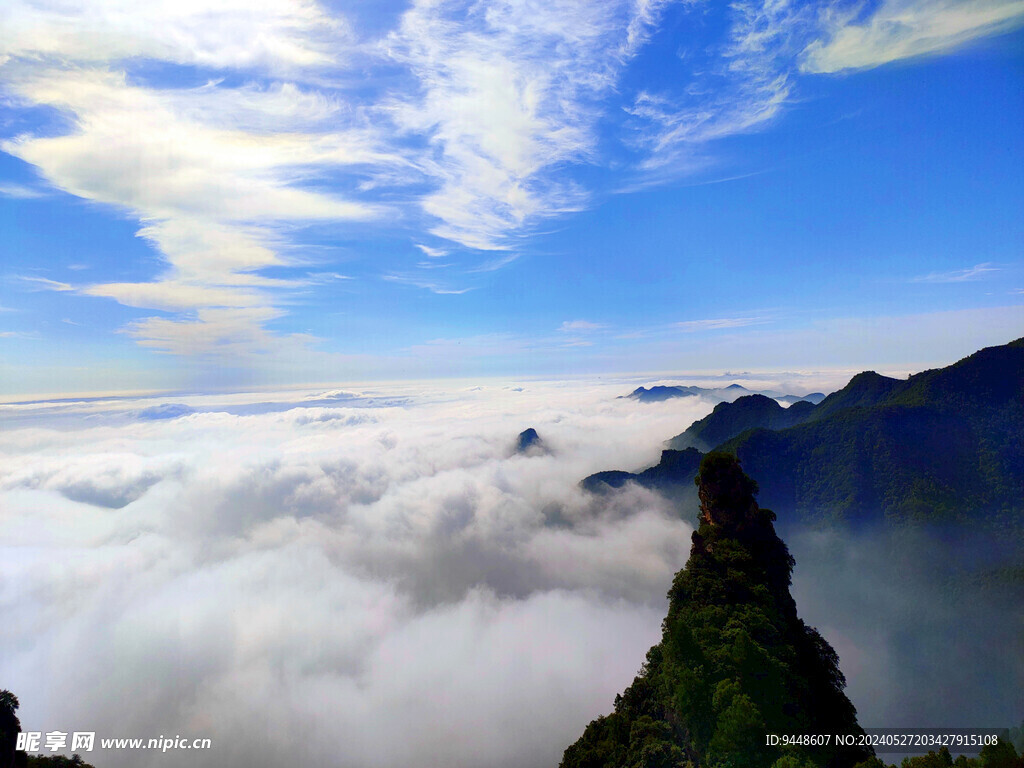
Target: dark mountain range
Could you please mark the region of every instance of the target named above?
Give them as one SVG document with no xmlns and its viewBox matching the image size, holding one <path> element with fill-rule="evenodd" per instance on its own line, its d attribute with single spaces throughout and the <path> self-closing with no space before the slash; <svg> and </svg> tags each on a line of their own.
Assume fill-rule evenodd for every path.
<svg viewBox="0 0 1024 768">
<path fill-rule="evenodd" d="M 946 368 L 925 371 L 902 381 L 867 371 L 854 377 L 847 386 L 817 404 L 797 403 L 786 409 L 770 398 L 752 394 L 717 406 L 714 411 L 668 442 L 671 449 L 719 449 L 737 455 L 746 469 L 761 482 L 762 499 L 780 512 L 861 520 L 878 515 L 890 520 L 959 520 L 983 518 L 998 524 L 1012 524 L 1024 515 L 1024 339 L 999 347 L 986 348 Z M 689 481 L 676 472 L 681 485 Z"/>
<path fill-rule="evenodd" d="M 863 747 L 779 747 L 766 745 L 765 733 L 861 734 L 854 708 L 843 692 L 845 685 L 835 652 L 819 634 L 800 620 L 789 590 L 794 561 L 774 530 L 774 513 L 760 508 L 755 500 L 757 485 L 743 473 L 734 456 L 713 452 L 704 458 L 699 469 L 700 526 L 694 533 L 689 561 L 676 575 L 669 594 L 670 604 L 661 642 L 651 648 L 637 678 L 616 701 L 613 712 L 590 723 L 580 739 L 565 751 L 561 768 L 652 768 L 682 766 L 735 766 L 739 768 L 802 767 L 851 768 L 872 755 Z"/>
<path fill-rule="evenodd" d="M 697 396 L 699 395 L 726 402 L 730 402 L 753 392 L 739 384 L 733 384 L 723 388 L 706 388 L 695 386 L 673 385 L 656 385 L 649 388 L 639 387 L 629 394 L 617 399 L 631 399 L 646 403 L 663 401 L 676 398 Z M 806 400 L 816 404 L 825 398 L 824 393 L 812 393 L 803 397 L 766 390 L 758 393 L 789 404 Z"/>
<path fill-rule="evenodd" d="M 642 402 L 659 402 L 670 399 L 682 397 L 689 397 L 703 394 L 706 390 L 700 387 L 655 385 L 649 388 L 640 387 L 622 398 L 632 399 Z"/>
<path fill-rule="evenodd" d="M 845 408 L 874 406 L 882 402 L 890 395 L 904 385 L 907 381 L 883 376 L 873 371 L 866 371 L 854 376 L 844 388 L 826 397 L 813 411 L 813 418 L 820 419 Z"/>
<path fill-rule="evenodd" d="M 763 497 L 778 505 L 804 512 L 824 510 L 855 519 L 880 509 L 888 518 L 965 520 L 983 513 L 992 521 L 1010 523 L 1024 513 L 1024 339 L 1004 346 L 985 349 L 947 368 L 925 371 L 902 382 L 875 375 L 857 377 L 831 402 L 827 397 L 801 425 L 775 433 L 761 429 L 736 436 L 722 446 L 745 461 L 749 470 L 765 480 Z"/>
<path fill-rule="evenodd" d="M 820 403 L 827 396 L 823 393 L 819 392 L 815 392 L 802 397 L 791 395 L 782 395 L 774 398 L 779 402 L 788 405 L 800 402 L 810 402 L 814 404 Z"/>
<path fill-rule="evenodd" d="M 669 447 L 676 450 L 691 448 L 707 451 L 729 439 L 749 429 L 763 427 L 775 429 L 783 429 L 802 421 L 815 406 L 808 401 L 785 408 L 774 399 L 760 394 L 754 394 L 742 397 L 733 402 L 724 402 L 717 405 L 711 414 L 693 424 L 684 432 L 669 441 Z"/>
<path fill-rule="evenodd" d="M 673 489 L 691 486 L 703 456 L 701 452 L 693 448 L 681 450 L 663 450 L 659 464 L 638 473 L 614 470 L 596 473 L 584 479 L 581 484 L 584 489 L 599 494 L 609 489 L 619 488 L 631 481 L 652 490 L 669 491 Z"/>
<path fill-rule="evenodd" d="M 685 431 L 668 442 L 669 448 L 680 449 L 692 446 L 707 451 L 747 430 L 756 428 L 783 429 L 810 420 L 823 418 L 845 408 L 856 407 L 869 407 L 880 403 L 906 382 L 901 380 L 882 376 L 872 371 L 856 374 L 844 388 L 825 397 L 816 404 L 809 400 L 798 401 L 786 408 L 778 403 L 777 399 L 758 394 L 743 396 L 733 401 L 720 403 L 709 416 L 696 422 Z"/>
</svg>

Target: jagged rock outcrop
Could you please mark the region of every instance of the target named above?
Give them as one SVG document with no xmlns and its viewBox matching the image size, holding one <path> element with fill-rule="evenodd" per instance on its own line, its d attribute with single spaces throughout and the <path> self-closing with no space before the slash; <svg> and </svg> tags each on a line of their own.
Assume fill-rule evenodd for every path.
<svg viewBox="0 0 1024 768">
<path fill-rule="evenodd" d="M 515 451 L 517 453 L 531 456 L 549 454 L 549 450 L 535 429 L 531 427 L 520 433 L 517 438 Z"/>
<path fill-rule="evenodd" d="M 561 768 L 668 768 L 678 766 L 730 766 L 736 768 L 770 768 L 774 765 L 850 768 L 871 755 L 866 749 L 853 747 L 778 747 L 766 745 L 765 733 L 861 733 L 853 706 L 843 692 L 845 682 L 834 651 L 818 632 L 801 621 L 789 591 L 793 560 L 774 528 L 774 513 L 759 507 L 755 498 L 757 484 L 744 474 L 734 456 L 713 452 L 703 459 L 697 480 L 701 523 L 694 533 L 689 561 L 674 579 L 661 642 L 651 648 L 638 677 L 615 702 L 614 712 L 590 723 L 581 738 L 565 751 Z"/>
</svg>

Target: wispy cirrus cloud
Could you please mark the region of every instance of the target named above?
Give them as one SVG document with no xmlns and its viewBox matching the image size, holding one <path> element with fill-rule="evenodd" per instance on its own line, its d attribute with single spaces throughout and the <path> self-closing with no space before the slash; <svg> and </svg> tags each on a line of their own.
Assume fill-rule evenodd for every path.
<svg viewBox="0 0 1024 768">
<path fill-rule="evenodd" d="M 234 362 L 305 346 L 316 339 L 306 334 L 279 334 L 266 329 L 268 323 L 283 316 L 283 311 L 272 307 L 202 307 L 187 315 L 172 318 L 162 317 L 151 317 L 131 322 L 122 331 L 135 338 L 140 345 L 164 353 L 186 356 L 207 357 L 220 362 L 226 360 Z"/>
<path fill-rule="evenodd" d="M 830 9 L 823 17 L 826 28 L 822 37 L 807 46 L 802 66 L 804 72 L 826 73 L 869 68 L 908 58 L 943 53 L 972 40 L 1010 30 L 1024 24 L 1024 2 L 1016 0 L 885 0 L 868 18 L 859 18 L 859 8 Z"/>
<path fill-rule="evenodd" d="M 69 128 L 58 134 L 24 134 L 3 141 L 2 150 L 35 166 L 51 185 L 84 199 L 111 205 L 139 218 L 143 225 L 138 235 L 152 244 L 164 261 L 164 269 L 145 283 L 97 283 L 80 288 L 81 294 L 110 298 L 128 306 L 174 312 L 177 316 L 136 321 L 125 330 L 146 346 L 182 354 L 206 354 L 215 343 L 226 353 L 277 342 L 262 324 L 281 315 L 279 294 L 293 284 L 263 276 L 262 270 L 291 264 L 284 252 L 292 229 L 310 222 L 368 220 L 380 214 L 377 205 L 310 188 L 308 182 L 335 169 L 394 162 L 335 90 L 322 85 L 355 43 L 347 19 L 310 0 L 229 0 L 214 7 L 186 0 L 163 0 L 142 4 L 116 0 L 91 0 L 71 5 L 46 5 L 16 0 L 0 9 L 2 80 L 16 104 L 54 107 L 66 116 Z M 211 69 L 210 81 L 191 87 L 152 85 L 125 72 L 131 60 Z M 242 74 L 243 84 L 224 85 L 222 71 Z"/>
<path fill-rule="evenodd" d="M 985 262 L 965 269 L 942 272 L 934 272 L 912 278 L 910 282 L 933 283 L 955 283 L 975 281 L 983 279 L 991 273 L 997 272 L 1001 269 L 991 263 Z"/>
<path fill-rule="evenodd" d="M 962 44 L 1024 25 L 1023 0 L 885 0 L 874 6 L 839 0 L 817 5 L 771 0 L 741 0 L 728 5 L 725 40 L 711 46 L 711 62 L 692 69 L 679 67 L 679 87 L 674 91 L 640 90 L 628 111 L 638 122 L 637 144 L 646 154 L 640 165 L 645 175 L 625 188 L 631 189 L 672 179 L 707 165 L 702 153 L 710 141 L 758 129 L 777 117 L 795 97 L 798 76 L 869 68 L 904 59 L 947 52 Z M 711 6 L 699 6 L 705 13 Z"/>
<path fill-rule="evenodd" d="M 46 193 L 36 188 L 20 184 L 10 183 L 0 183 L 0 197 L 5 197 L 24 200 L 44 198 Z"/>
<path fill-rule="evenodd" d="M 427 290 L 433 293 L 441 295 L 460 295 L 468 292 L 474 290 L 474 286 L 462 287 L 455 287 L 437 280 L 428 279 L 417 275 L 399 274 L 387 274 L 383 276 L 384 280 Z"/>
<path fill-rule="evenodd" d="M 240 320 L 279 317 L 279 294 L 295 285 L 265 277 L 264 270 L 291 264 L 283 254 L 292 228 L 316 221 L 363 221 L 380 214 L 375 204 L 315 189 L 306 183 L 325 173 L 365 174 L 357 189 L 365 193 L 385 184 L 431 179 L 440 187 L 421 198 L 435 235 L 467 247 L 502 248 L 533 219 L 580 207 L 584 192 L 545 173 L 592 154 L 598 96 L 613 85 L 616 72 L 642 42 L 657 3 L 614 0 L 589 8 L 566 2 L 554 7 L 512 1 L 485 9 L 458 2 L 414 4 L 386 39 L 389 60 L 403 63 L 421 87 L 377 105 L 373 121 L 328 80 L 343 73 L 342 59 L 355 51 L 348 22 L 305 0 L 267 0 L 252 7 L 229 3 L 212 10 L 161 1 L 141 9 L 116 1 L 48 10 L 20 2 L 6 8 L 5 27 L 19 34 L 5 37 L 3 74 L 10 92 L 23 104 L 55 107 L 70 119 L 70 130 L 58 135 L 22 135 L 4 141 L 3 150 L 34 165 L 53 186 L 82 198 L 119 207 L 141 219 L 140 235 L 162 255 L 166 269 L 143 283 L 97 283 L 80 289 L 86 295 L 110 298 L 128 306 L 178 313 L 178 317 L 135 322 L 127 331 L 149 347 L 188 352 L 177 340 L 206 326 L 215 340 L 231 327 L 251 342 L 268 337 L 262 326 L 238 328 Z M 201 87 L 157 87 L 127 76 L 120 68 L 131 57 L 239 71 L 272 80 L 231 87 L 212 79 Z M 439 281 L 391 276 L 439 293 L 464 293 Z M 512 253 L 468 268 L 469 272 L 496 270 L 518 257 Z M 425 136 L 433 149 L 423 154 L 401 145 L 407 136 Z M 377 52 L 363 46 L 361 66 L 378 66 Z M 396 123 L 398 136 L 390 135 L 380 122 L 381 109 Z M 447 248 L 419 245 L 430 260 L 447 254 Z M 225 326 L 225 309 L 239 310 Z M 306 78 L 305 87 L 282 77 Z"/>
<path fill-rule="evenodd" d="M 708 143 L 721 138 L 750 131 L 764 125 L 779 114 L 792 94 L 796 56 L 806 43 L 806 36 L 815 19 L 807 6 L 773 0 L 746 0 L 728 5 L 724 22 L 728 31 L 724 39 L 711 47 L 711 61 L 698 67 L 688 66 L 685 57 L 678 63 L 680 85 L 673 91 L 640 91 L 627 111 L 638 123 L 637 145 L 645 154 L 640 166 L 655 183 L 673 179 L 707 163 L 699 154 Z"/>
<path fill-rule="evenodd" d="M 605 324 L 577 319 L 579 320 L 565 321 L 561 324 L 558 330 L 562 332 L 584 332 L 601 330 L 607 327 Z"/>
<path fill-rule="evenodd" d="M 60 292 L 67 292 L 76 290 L 73 286 L 65 282 L 34 276 L 17 275 L 15 279 L 28 284 L 33 290 L 44 290 Z"/>
<path fill-rule="evenodd" d="M 743 316 L 739 317 L 717 318 L 677 322 L 674 327 L 688 333 L 703 331 L 739 328 L 758 325 L 763 325 L 771 322 L 771 318 L 756 316 Z"/>
<path fill-rule="evenodd" d="M 458 0 L 418 0 L 402 17 L 398 29 L 386 39 L 389 56 L 408 67 L 418 83 L 418 94 L 387 105 L 390 115 L 403 132 L 426 137 L 432 151 L 420 159 L 421 169 L 439 185 L 420 201 L 424 212 L 439 222 L 430 228 L 433 234 L 471 248 L 489 250 L 508 248 L 513 236 L 538 219 L 580 209 L 585 203 L 588 192 L 553 172 L 562 166 L 594 159 L 598 137 L 594 126 L 602 112 L 600 101 L 614 87 L 621 69 L 640 45 L 660 3 L 605 0 L 590 3 L 505 0 L 485 5 Z"/>
<path fill-rule="evenodd" d="M 81 291 L 87 295 L 110 298 L 125 306 L 173 311 L 185 311 L 205 307 L 247 307 L 259 304 L 261 300 L 259 293 L 232 288 L 219 288 L 206 285 L 168 280 L 145 283 L 111 283 L 88 286 Z"/>
<path fill-rule="evenodd" d="M 34 165 L 52 185 L 86 199 L 117 206 L 138 216 L 144 225 L 137 233 L 161 254 L 166 268 L 149 281 L 137 283 L 99 283 L 82 288 L 82 294 L 111 298 L 127 306 L 191 313 L 169 326 L 164 322 L 135 324 L 130 332 L 149 346 L 159 346 L 166 332 L 146 340 L 142 334 L 148 328 L 207 328 L 210 338 L 223 338 L 224 325 L 210 325 L 197 310 L 229 307 L 262 311 L 276 307 L 275 290 L 290 287 L 288 282 L 264 277 L 260 270 L 290 264 L 281 247 L 288 227 L 319 220 L 367 220 L 380 213 L 373 205 L 295 185 L 327 168 L 365 164 L 385 160 L 371 138 L 360 129 L 323 130 L 324 102 L 295 87 L 258 88 L 252 85 L 224 95 L 208 86 L 192 89 L 155 89 L 129 83 L 124 74 L 98 68 L 59 70 L 16 67 L 8 87 L 26 103 L 51 105 L 74 117 L 74 129 L 60 136 L 20 136 L 0 143 L 4 151 Z M 254 325 L 239 337 L 263 341 L 267 335 Z M 268 127 L 259 120 L 261 112 L 278 125 Z M 189 351 L 180 344 L 168 342 L 167 350 Z M 266 315 L 258 311 L 236 317 L 260 318 Z"/>
<path fill-rule="evenodd" d="M 428 246 L 423 244 L 417 243 L 416 246 L 427 258 L 436 259 L 446 256 L 449 252 L 445 249 Z"/>
</svg>

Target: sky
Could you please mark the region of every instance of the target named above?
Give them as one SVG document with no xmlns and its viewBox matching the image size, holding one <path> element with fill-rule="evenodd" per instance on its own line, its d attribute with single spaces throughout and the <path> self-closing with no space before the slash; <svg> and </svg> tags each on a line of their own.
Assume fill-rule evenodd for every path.
<svg viewBox="0 0 1024 768">
<path fill-rule="evenodd" d="M 647 371 L 914 369 L 950 363 L 978 348 L 1024 336 L 1024 130 L 1024 2 L 1015 0 L 907 0 L 713 3 L 690 0 L 315 2 L 308 0 L 230 0 L 213 6 L 193 0 L 45 2 L 8 0 L 0 12 L 0 396 L 152 389 L 200 390 L 309 383 L 468 376 L 544 376 Z"/>
</svg>

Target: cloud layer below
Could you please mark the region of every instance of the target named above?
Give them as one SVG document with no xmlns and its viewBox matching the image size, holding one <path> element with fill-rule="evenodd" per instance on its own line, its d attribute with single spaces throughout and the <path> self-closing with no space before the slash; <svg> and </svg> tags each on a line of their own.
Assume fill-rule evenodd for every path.
<svg viewBox="0 0 1024 768">
<path fill-rule="evenodd" d="M 189 754 L 189 765 L 214 766 L 316 762 L 356 767 L 425 764 L 527 768 L 556 765 L 562 751 L 634 676 L 649 646 L 658 640 L 671 577 L 687 558 L 692 530 L 685 512 L 635 486 L 602 498 L 582 493 L 577 482 L 595 470 L 641 468 L 657 461 L 662 441 L 709 412 L 714 403 L 695 397 L 645 404 L 618 398 L 639 382 L 570 383 L 521 382 L 457 388 L 425 387 L 32 403 L 2 406 L 7 428 L 0 439 L 0 602 L 5 632 L 0 677 L 21 699 L 26 730 L 93 730 L 102 735 L 210 737 L 214 751 Z M 1023 668 L 1002 664 L 979 649 L 1020 645 L 1018 595 L 975 587 L 969 608 L 952 599 L 957 572 L 934 564 L 969 559 L 967 542 L 868 532 L 792 531 L 786 534 L 798 559 L 795 592 L 802 615 L 836 645 L 864 724 L 943 724 L 953 715 L 1009 726 Z M 120 751 L 94 757 L 112 767 L 168 765 L 166 756 Z M 516 434 L 532 425 L 551 452 L 541 455 L 516 455 Z M 937 683 L 935 668 L 953 669 Z"/>
<path fill-rule="evenodd" d="M 356 766 L 425 764 L 520 766 L 553 764 L 574 733 L 608 706 L 657 638 L 668 584 L 688 552 L 690 527 L 657 497 L 638 490 L 606 503 L 584 496 L 575 484 L 591 471 L 656 459 L 658 440 L 710 408 L 710 403 L 670 404 L 634 413 L 635 403 L 615 400 L 619 387 L 523 385 L 383 399 L 338 392 L 290 393 L 272 403 L 245 397 L 193 398 L 186 402 L 124 400 L 7 407 L 20 428 L 4 431 L 0 488 L 3 542 L 4 685 L 20 693 L 25 728 L 91 730 L 112 735 L 193 734 L 213 738 L 215 750 L 190 764 L 223 766 L 299 760 Z M 535 426 L 553 453 L 534 457 L 514 455 L 516 433 Z M 121 752 L 101 756 L 106 765 L 156 765 L 166 758 Z"/>
</svg>

